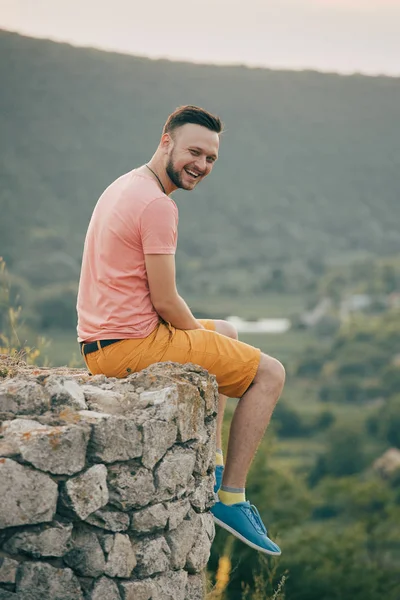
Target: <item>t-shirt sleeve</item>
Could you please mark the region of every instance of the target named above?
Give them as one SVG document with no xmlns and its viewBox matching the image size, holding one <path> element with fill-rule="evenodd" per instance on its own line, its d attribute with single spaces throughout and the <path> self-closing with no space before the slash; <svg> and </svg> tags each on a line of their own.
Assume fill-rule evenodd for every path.
<svg viewBox="0 0 400 600">
<path fill-rule="evenodd" d="M 177 228 L 178 222 L 177 209 L 173 202 L 165 197 L 161 197 L 154 200 L 146 207 L 141 216 L 140 227 L 143 250 L 144 254 L 175 254 L 177 243 Z"/>
</svg>

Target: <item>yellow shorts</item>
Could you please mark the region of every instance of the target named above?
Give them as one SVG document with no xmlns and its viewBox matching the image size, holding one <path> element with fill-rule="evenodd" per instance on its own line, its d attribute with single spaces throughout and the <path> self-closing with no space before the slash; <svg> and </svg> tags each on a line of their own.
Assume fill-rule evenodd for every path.
<svg viewBox="0 0 400 600">
<path fill-rule="evenodd" d="M 171 361 L 182 364 L 193 363 L 201 366 L 216 377 L 218 384 L 219 392 L 233 398 L 240 398 L 245 392 L 255 377 L 260 361 L 260 349 L 222 335 L 215 331 L 215 324 L 213 320 L 199 320 L 206 329 L 183 330 L 177 329 L 162 321 L 148 337 L 122 340 L 83 356 L 89 370 L 93 375 L 104 374 L 109 377 L 123 378 L 131 373 L 140 371 L 155 363 Z"/>
</svg>

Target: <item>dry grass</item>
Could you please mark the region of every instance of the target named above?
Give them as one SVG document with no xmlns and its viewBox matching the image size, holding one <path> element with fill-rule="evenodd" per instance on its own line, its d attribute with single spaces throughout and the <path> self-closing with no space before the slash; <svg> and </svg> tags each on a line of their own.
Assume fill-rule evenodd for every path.
<svg viewBox="0 0 400 600">
<path fill-rule="evenodd" d="M 28 364 L 24 359 L 25 355 L 23 351 L 0 354 L 0 378 L 5 379 L 13 378 L 19 376 L 30 376 L 34 377 L 53 374 L 62 375 L 74 376 L 78 377 L 87 376 L 88 374 L 86 369 L 82 369 L 66 367 L 39 367 L 35 365 Z"/>
</svg>

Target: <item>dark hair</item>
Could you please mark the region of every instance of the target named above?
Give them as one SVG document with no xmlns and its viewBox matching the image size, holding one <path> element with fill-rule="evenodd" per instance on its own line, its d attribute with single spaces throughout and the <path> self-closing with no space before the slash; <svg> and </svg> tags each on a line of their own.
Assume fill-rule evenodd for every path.
<svg viewBox="0 0 400 600">
<path fill-rule="evenodd" d="M 223 126 L 222 122 L 220 118 L 199 107 L 191 105 L 186 105 L 177 108 L 168 118 L 163 129 L 163 134 L 172 132 L 176 129 L 188 123 L 200 125 L 209 129 L 219 134 L 222 132 Z"/>
</svg>

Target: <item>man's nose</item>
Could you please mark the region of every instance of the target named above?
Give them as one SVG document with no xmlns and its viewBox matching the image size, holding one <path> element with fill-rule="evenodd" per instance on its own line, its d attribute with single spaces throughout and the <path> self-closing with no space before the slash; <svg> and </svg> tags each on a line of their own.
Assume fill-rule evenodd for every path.
<svg viewBox="0 0 400 600">
<path fill-rule="evenodd" d="M 206 171 L 207 164 L 206 157 L 204 156 L 200 157 L 197 157 L 195 163 L 196 168 L 201 172 L 204 173 L 202 172 Z"/>
</svg>

